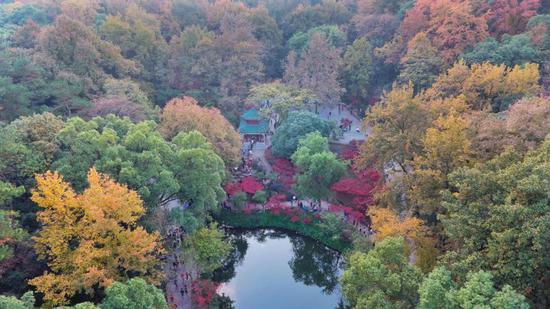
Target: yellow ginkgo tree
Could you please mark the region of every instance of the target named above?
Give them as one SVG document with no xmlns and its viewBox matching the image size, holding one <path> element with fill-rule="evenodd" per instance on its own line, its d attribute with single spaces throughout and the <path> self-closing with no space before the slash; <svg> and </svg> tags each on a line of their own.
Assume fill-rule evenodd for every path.
<svg viewBox="0 0 550 309">
<path fill-rule="evenodd" d="M 38 213 L 38 219 L 42 224 L 42 230 L 34 237 L 35 247 L 39 257 L 46 260 L 50 270 L 29 281 L 35 288 L 44 295 L 44 300 L 51 305 L 66 304 L 71 297 L 78 293 L 94 294 L 97 289 L 106 288 L 116 281 L 125 281 L 131 277 L 140 276 L 152 283 L 158 283 L 160 275 L 157 258 L 162 251 L 158 233 L 149 233 L 136 223 L 144 213 L 143 203 L 137 193 L 115 182 L 92 168 L 88 174 L 89 187 L 79 194 L 74 191 L 70 184 L 64 181 L 62 176 L 56 172 L 48 172 L 36 176 L 37 187 L 32 193 L 32 200 L 44 209 Z"/>
</svg>

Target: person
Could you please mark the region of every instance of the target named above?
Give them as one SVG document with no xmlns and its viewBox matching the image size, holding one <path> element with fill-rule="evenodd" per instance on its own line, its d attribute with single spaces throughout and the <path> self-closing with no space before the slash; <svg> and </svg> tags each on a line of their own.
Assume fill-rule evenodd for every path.
<svg viewBox="0 0 550 309">
<path fill-rule="evenodd" d="M 331 117 L 331 111 L 329 111 L 328 115 L 328 119 L 332 118 Z"/>
<path fill-rule="evenodd" d="M 360 129 L 358 126 L 356 129 L 357 134 L 358 133 L 360 133 Z"/>
</svg>

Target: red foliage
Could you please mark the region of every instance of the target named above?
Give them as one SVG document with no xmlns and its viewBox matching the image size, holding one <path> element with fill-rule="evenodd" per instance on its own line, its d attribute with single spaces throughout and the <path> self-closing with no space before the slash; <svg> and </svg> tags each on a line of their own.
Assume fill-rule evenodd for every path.
<svg viewBox="0 0 550 309">
<path fill-rule="evenodd" d="M 278 182 L 282 184 L 286 189 L 290 189 L 294 183 L 294 176 L 296 173 L 296 168 L 290 160 L 283 158 L 273 157 L 271 153 L 271 149 L 267 149 L 265 152 L 265 156 L 268 161 L 272 166 L 273 171 L 278 174 Z"/>
<path fill-rule="evenodd" d="M 219 287 L 219 283 L 216 283 L 210 280 L 202 279 L 198 279 L 193 281 L 191 287 L 192 297 L 192 301 L 196 304 L 200 306 L 205 306 L 209 304 L 214 296 L 215 296 L 217 291 Z"/>
<path fill-rule="evenodd" d="M 243 192 L 251 194 L 255 194 L 256 192 L 264 189 L 263 184 L 255 177 L 251 176 L 247 176 L 241 181 L 237 183 L 227 183 L 224 187 L 225 193 L 233 195 L 238 192 Z"/>
<path fill-rule="evenodd" d="M 373 186 L 370 184 L 365 182 L 361 179 L 353 178 L 343 178 L 331 186 L 332 191 L 339 193 L 362 196 L 368 196 L 372 192 Z"/>
<path fill-rule="evenodd" d="M 538 9 L 541 5 L 540 0 L 495 0 L 490 4 L 489 13 L 491 30 L 499 35 L 506 33 L 512 35 L 521 33 L 525 30 L 528 20 L 536 14 Z"/>
<path fill-rule="evenodd" d="M 312 220 L 310 217 L 306 217 L 303 219 L 303 223 L 306 224 L 310 224 Z"/>
<path fill-rule="evenodd" d="M 241 185 L 242 191 L 250 194 L 254 194 L 258 191 L 263 190 L 264 188 L 263 184 L 259 182 L 257 178 L 252 176 L 247 176 L 242 180 Z"/>
<path fill-rule="evenodd" d="M 267 209 L 278 208 L 279 208 L 280 205 L 282 201 L 286 200 L 286 196 L 283 194 L 275 194 L 277 195 L 272 195 L 268 200 L 265 206 Z"/>
<path fill-rule="evenodd" d="M 227 183 L 224 187 L 224 189 L 227 194 L 234 195 L 238 192 L 242 191 L 240 183 Z"/>
<path fill-rule="evenodd" d="M 314 217 L 316 218 L 314 219 L 320 220 L 321 218 L 321 217 L 320 213 L 316 213 Z"/>
<path fill-rule="evenodd" d="M 292 216 L 290 219 L 291 222 L 297 222 L 301 219 L 299 217 L 295 215 L 296 216 Z"/>
<path fill-rule="evenodd" d="M 333 204 L 329 206 L 329 212 L 338 213 L 343 214 L 354 220 L 358 221 L 362 221 L 366 218 L 363 212 L 357 211 L 350 207 L 348 207 L 341 205 L 335 204 Z"/>
</svg>

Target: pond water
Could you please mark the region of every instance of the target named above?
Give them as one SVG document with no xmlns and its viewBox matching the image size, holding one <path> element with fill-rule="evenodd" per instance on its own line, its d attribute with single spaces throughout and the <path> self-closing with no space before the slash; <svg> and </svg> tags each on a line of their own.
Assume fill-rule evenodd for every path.
<svg viewBox="0 0 550 309">
<path fill-rule="evenodd" d="M 342 259 L 340 254 L 311 239 L 290 233 L 271 230 L 265 230 L 245 231 L 231 229 L 227 231 L 234 248 L 224 267 L 215 273 L 215 280 L 222 283 L 218 294 L 230 298 L 235 309 L 259 309 L 282 308 L 287 309 L 300 308 L 333 309 L 341 306 L 341 295 L 338 283 L 338 279 L 342 271 Z"/>
</svg>

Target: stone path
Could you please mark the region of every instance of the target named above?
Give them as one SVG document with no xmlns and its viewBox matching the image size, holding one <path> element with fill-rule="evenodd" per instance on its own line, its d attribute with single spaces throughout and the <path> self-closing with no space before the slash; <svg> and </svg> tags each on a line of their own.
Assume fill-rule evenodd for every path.
<svg viewBox="0 0 550 309">
<path fill-rule="evenodd" d="M 179 263 L 174 266 L 175 259 L 177 255 L 173 251 L 168 257 L 165 267 L 165 271 L 167 275 L 166 294 L 168 298 L 168 303 L 170 308 L 179 309 L 188 309 L 192 308 L 191 289 L 193 279 L 199 275 L 193 270 L 186 266 L 185 263 Z M 191 274 L 191 277 L 184 275 L 187 273 Z M 178 250 L 179 248 L 174 249 Z"/>
</svg>

